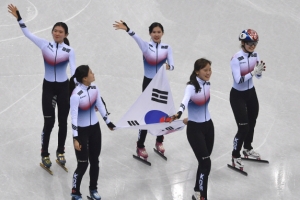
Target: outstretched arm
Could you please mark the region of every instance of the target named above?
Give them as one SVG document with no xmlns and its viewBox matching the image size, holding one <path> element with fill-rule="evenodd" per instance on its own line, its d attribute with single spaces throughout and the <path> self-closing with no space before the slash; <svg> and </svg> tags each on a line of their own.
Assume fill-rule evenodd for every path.
<svg viewBox="0 0 300 200">
<path fill-rule="evenodd" d="M 48 44 L 48 41 L 45 40 L 34 35 L 29 31 L 24 23 L 18 10 L 17 7 L 12 4 L 8 5 L 8 12 L 12 14 L 17 20 L 18 21 L 22 31 L 25 36 L 33 42 L 41 49 L 46 45 Z"/>
<path fill-rule="evenodd" d="M 147 51 L 148 47 L 148 43 L 144 41 L 133 31 L 132 31 L 124 21 L 120 20 L 120 22 L 116 21 L 115 20 L 115 24 L 113 24 L 113 26 L 115 29 L 116 30 L 121 30 L 119 29 L 127 31 L 130 36 L 132 36 L 137 43 L 140 48 L 141 49 L 143 53 Z"/>
</svg>

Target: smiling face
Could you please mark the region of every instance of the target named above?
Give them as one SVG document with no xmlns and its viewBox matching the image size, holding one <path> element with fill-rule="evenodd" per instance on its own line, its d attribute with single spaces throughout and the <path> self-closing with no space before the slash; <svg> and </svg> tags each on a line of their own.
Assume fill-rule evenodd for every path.
<svg viewBox="0 0 300 200">
<path fill-rule="evenodd" d="M 198 78 L 199 78 L 205 81 L 209 81 L 210 77 L 212 73 L 211 66 L 210 64 L 207 64 L 205 67 L 197 71 L 195 71 Z"/>
<path fill-rule="evenodd" d="M 259 43 L 257 42 L 242 42 L 242 45 L 244 45 L 245 50 L 249 52 L 254 52 L 255 49 L 257 44 Z"/>
<path fill-rule="evenodd" d="M 155 26 L 150 34 L 151 38 L 154 42 L 159 43 L 161 42 L 161 39 L 163 35 L 163 33 L 162 29 L 158 26 L 156 28 Z"/>
<path fill-rule="evenodd" d="M 56 43 L 61 43 L 64 41 L 64 37 L 65 39 L 68 35 L 65 32 L 64 28 L 60 26 L 55 26 L 53 29 L 52 34 L 53 38 Z"/>
</svg>

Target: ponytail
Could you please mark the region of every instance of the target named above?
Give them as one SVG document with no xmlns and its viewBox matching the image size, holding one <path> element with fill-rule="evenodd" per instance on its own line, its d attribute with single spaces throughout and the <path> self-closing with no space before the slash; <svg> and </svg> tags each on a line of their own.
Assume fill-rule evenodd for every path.
<svg viewBox="0 0 300 200">
<path fill-rule="evenodd" d="M 71 97 L 72 93 L 76 86 L 74 80 L 76 77 L 76 81 L 80 83 L 82 83 L 82 80 L 83 78 L 88 76 L 89 70 L 90 69 L 88 65 L 80 65 L 80 66 L 76 68 L 74 75 L 71 77 L 69 85 L 69 92 Z"/>
<path fill-rule="evenodd" d="M 71 98 L 72 93 L 76 86 L 74 81 L 75 75 L 75 74 L 70 78 L 69 87 L 69 95 Z"/>
<path fill-rule="evenodd" d="M 190 81 L 186 83 L 188 84 L 193 85 L 194 85 L 195 89 L 195 93 L 197 93 L 201 91 L 201 88 L 198 82 L 196 77 L 197 77 L 196 73 L 194 70 L 190 76 Z"/>
<path fill-rule="evenodd" d="M 69 47 L 70 45 L 70 43 L 68 39 L 66 38 L 64 38 L 64 43 L 68 45 Z"/>
</svg>

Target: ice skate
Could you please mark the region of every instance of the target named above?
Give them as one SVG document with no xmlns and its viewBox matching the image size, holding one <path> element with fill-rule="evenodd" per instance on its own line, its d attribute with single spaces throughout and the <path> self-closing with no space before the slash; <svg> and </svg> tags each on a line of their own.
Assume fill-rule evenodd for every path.
<svg viewBox="0 0 300 200">
<path fill-rule="evenodd" d="M 145 147 L 143 148 L 139 148 L 137 147 L 136 151 L 137 155 L 133 155 L 134 158 L 144 163 L 145 164 L 149 165 L 150 167 L 151 165 L 151 163 L 147 161 L 148 155 L 147 151 L 146 151 Z"/>
<path fill-rule="evenodd" d="M 86 197 L 90 200 L 101 200 L 101 197 L 96 189 L 94 190 L 90 190 L 90 196 L 88 196 Z"/>
<path fill-rule="evenodd" d="M 244 148 L 243 153 L 244 157 L 247 158 L 255 159 L 260 160 L 260 154 L 256 152 L 252 149 L 251 150 L 245 149 Z"/>
<path fill-rule="evenodd" d="M 164 150 L 163 143 L 161 142 L 156 142 L 155 146 L 154 151 L 164 159 L 167 160 L 167 157 L 164 156 L 165 148 Z"/>
<path fill-rule="evenodd" d="M 50 168 L 52 164 L 51 160 L 50 162 L 50 157 L 49 156 L 43 157 L 42 155 L 42 163 L 40 163 L 40 166 L 44 169 L 49 173 L 52 175 L 53 175 L 53 173 L 50 169 Z"/>
<path fill-rule="evenodd" d="M 71 200 L 83 200 L 81 195 L 79 195 L 71 194 L 72 197 Z"/>
<path fill-rule="evenodd" d="M 56 163 L 61 167 L 67 172 L 68 172 L 68 170 L 65 166 L 66 161 L 65 158 L 64 154 L 59 154 L 61 153 L 56 152 L 57 160 L 56 158 Z"/>
<path fill-rule="evenodd" d="M 229 165 L 228 163 L 228 167 L 236 171 L 241 173 L 246 176 L 248 175 L 247 172 L 246 173 L 243 169 L 244 167 L 244 163 L 243 165 L 241 157 L 235 158 L 236 157 L 232 157 L 232 165 Z"/>
<path fill-rule="evenodd" d="M 201 197 L 201 196 L 200 192 L 196 191 L 195 192 L 193 196 L 192 195 L 192 200 L 202 200 Z"/>
<path fill-rule="evenodd" d="M 244 158 L 242 158 L 243 160 L 252 161 L 263 163 L 269 163 L 269 161 L 265 160 L 261 160 L 260 154 L 256 152 L 252 149 L 251 150 L 245 149 L 243 151 Z"/>
</svg>

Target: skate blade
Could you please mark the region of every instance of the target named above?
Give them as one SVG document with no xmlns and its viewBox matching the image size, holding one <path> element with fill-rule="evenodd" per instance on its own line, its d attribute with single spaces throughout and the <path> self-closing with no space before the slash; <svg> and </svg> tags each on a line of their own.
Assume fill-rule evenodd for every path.
<svg viewBox="0 0 300 200">
<path fill-rule="evenodd" d="M 87 199 L 89 200 L 93 200 L 91 197 L 87 196 Z"/>
<path fill-rule="evenodd" d="M 247 176 L 248 175 L 247 172 L 246 172 L 235 167 L 231 165 L 227 164 L 228 167 L 233 170 L 239 172 L 244 175 Z"/>
<path fill-rule="evenodd" d="M 138 160 L 147 165 L 151 166 L 151 163 L 135 155 L 133 155 L 133 159 L 134 158 Z"/>
<path fill-rule="evenodd" d="M 53 175 L 53 172 L 50 170 L 51 169 L 45 166 L 41 163 L 40 162 L 40 166 L 44 169 L 50 174 Z"/>
<path fill-rule="evenodd" d="M 68 172 L 68 169 L 57 160 L 56 159 L 56 163 L 67 172 Z"/>
<path fill-rule="evenodd" d="M 242 157 L 242 160 L 248 161 L 252 161 L 256 162 L 269 164 L 269 161 L 268 160 L 264 160 L 251 158 L 246 158 Z"/>
<path fill-rule="evenodd" d="M 167 161 L 167 157 L 165 156 L 157 150 L 158 149 L 153 148 L 154 152 L 155 152 L 165 160 Z"/>
</svg>

